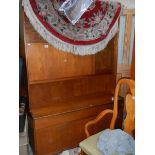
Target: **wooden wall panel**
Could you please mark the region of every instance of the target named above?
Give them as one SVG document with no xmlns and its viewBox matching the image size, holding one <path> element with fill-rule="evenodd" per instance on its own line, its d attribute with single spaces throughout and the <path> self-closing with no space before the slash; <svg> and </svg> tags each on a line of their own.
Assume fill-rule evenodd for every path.
<svg viewBox="0 0 155 155">
<path fill-rule="evenodd" d="M 130 73 L 132 57 L 132 53 L 134 41 L 134 29 L 135 25 L 134 18 L 135 13 L 134 10 L 130 9 L 132 10 L 125 10 L 123 16 L 121 16 L 120 25 L 119 39 L 118 48 L 118 57 L 117 74 L 117 80 L 123 77 L 130 77 Z"/>
<path fill-rule="evenodd" d="M 120 23 L 119 30 L 120 28 L 119 32 L 118 47 L 118 64 L 122 64 L 123 53 L 124 43 L 124 39 L 125 35 L 123 34 L 125 34 L 125 30 L 126 20 L 125 16 L 120 16 Z"/>
<path fill-rule="evenodd" d="M 135 26 L 134 17 L 135 13 L 134 10 L 130 9 L 132 10 L 125 10 L 123 16 L 121 16 L 120 25 L 119 39 L 118 48 L 118 57 L 117 74 L 117 82 L 120 78 L 124 77 L 129 78 L 131 77 L 131 64 L 133 52 L 134 36 L 135 30 L 134 32 Z M 121 86 L 121 88 L 120 95 L 123 96 L 127 93 L 128 88 L 125 84 L 124 86 Z"/>
<path fill-rule="evenodd" d="M 128 14 L 126 16 L 126 28 L 125 32 L 124 45 L 123 60 L 123 64 L 128 64 L 129 58 L 130 44 L 131 33 L 132 23 L 132 15 Z"/>
<path fill-rule="evenodd" d="M 114 68 L 113 69 L 113 65 L 116 66 L 117 66 L 114 61 L 115 61 L 115 56 L 114 58 L 115 54 L 114 55 L 115 51 L 114 46 L 113 44 L 114 44 L 113 40 L 115 39 L 112 39 L 112 41 L 110 41 L 107 47 L 103 51 L 96 54 L 95 55 L 95 73 L 112 73 Z M 116 54 L 117 56 L 117 53 Z"/>
</svg>

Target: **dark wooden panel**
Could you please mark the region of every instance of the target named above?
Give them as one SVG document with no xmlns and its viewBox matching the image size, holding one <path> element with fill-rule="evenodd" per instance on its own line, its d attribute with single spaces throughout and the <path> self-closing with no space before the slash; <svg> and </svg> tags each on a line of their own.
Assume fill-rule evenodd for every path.
<svg viewBox="0 0 155 155">
<path fill-rule="evenodd" d="M 93 107 L 109 103 L 110 102 L 112 102 L 112 95 L 98 94 L 94 94 L 92 95 L 76 97 L 73 98 L 69 100 L 69 98 L 66 102 L 65 100 L 58 102 L 53 103 L 49 106 L 34 109 L 31 111 L 34 118 L 35 119 L 42 117 L 51 115 L 56 117 L 61 114 L 67 114 L 65 113 L 76 111 Z"/>
<path fill-rule="evenodd" d="M 112 73 L 113 71 L 113 65 L 115 60 L 114 57 L 114 39 L 112 39 L 109 43 L 107 47 L 101 52 L 97 53 L 95 56 L 95 73 Z"/>
<path fill-rule="evenodd" d="M 34 84 L 29 86 L 29 95 L 30 109 L 38 108 L 47 106 L 53 104 L 51 103 L 59 102 L 59 103 L 64 100 L 71 99 L 75 97 L 85 96 L 89 95 L 89 97 L 85 97 L 88 101 L 90 96 L 91 99 L 91 94 L 93 97 L 93 93 L 95 95 L 99 93 L 109 94 L 113 94 L 116 82 L 116 80 L 115 76 L 110 74 L 111 75 L 107 74 L 106 75 L 90 76 L 83 78 L 69 80 L 53 82 L 48 83 Z M 77 99 L 72 99 L 75 100 Z"/>
<path fill-rule="evenodd" d="M 28 135 L 29 143 L 32 149 L 33 149 L 33 153 L 36 148 L 35 142 L 36 143 L 35 139 L 35 135 L 34 128 L 35 130 L 34 123 L 34 119 L 31 117 L 30 112 L 27 116 L 29 117 L 27 117 L 28 119 Z"/>
</svg>

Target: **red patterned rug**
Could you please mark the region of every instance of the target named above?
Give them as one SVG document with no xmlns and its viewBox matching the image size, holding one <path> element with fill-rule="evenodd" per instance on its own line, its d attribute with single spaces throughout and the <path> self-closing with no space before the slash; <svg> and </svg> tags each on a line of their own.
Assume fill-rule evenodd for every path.
<svg viewBox="0 0 155 155">
<path fill-rule="evenodd" d="M 121 11 L 121 4 L 117 2 L 113 2 L 100 0 L 94 0 L 94 1 L 87 10 L 78 21 L 75 25 L 72 25 L 70 21 L 66 17 L 63 13 L 58 11 L 58 9 L 64 0 L 23 0 L 24 11 L 29 19 L 34 28 L 46 41 L 55 47 L 61 50 L 75 54 L 83 55 L 94 54 L 101 50 L 105 48 L 108 43 L 114 36 L 118 29 L 118 25 L 117 21 L 120 15 Z"/>
</svg>

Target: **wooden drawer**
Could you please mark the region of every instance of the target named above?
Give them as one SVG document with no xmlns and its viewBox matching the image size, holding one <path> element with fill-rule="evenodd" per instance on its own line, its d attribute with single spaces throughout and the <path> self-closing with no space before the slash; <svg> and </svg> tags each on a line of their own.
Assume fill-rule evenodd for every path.
<svg viewBox="0 0 155 155">
<path fill-rule="evenodd" d="M 84 126 L 85 125 L 87 121 L 92 119 L 100 112 L 104 109 L 105 109 L 105 106 L 96 106 L 98 107 L 91 108 L 69 113 L 64 115 L 63 114 L 55 117 L 50 116 L 42 118 L 35 119 L 34 122 L 35 130 L 34 128 L 35 137 L 34 142 L 35 140 L 35 155 L 46 155 L 51 153 L 51 155 L 62 151 L 66 149 L 71 148 L 78 146 L 79 142 L 84 139 L 85 139 Z M 104 123 L 103 125 L 108 127 L 110 121 L 108 120 L 111 118 L 107 118 L 105 125 Z M 111 108 L 112 108 L 112 104 L 110 105 L 109 103 L 108 107 L 106 104 L 106 107 Z"/>
<path fill-rule="evenodd" d="M 80 120 L 76 120 L 75 122 L 71 122 L 57 125 L 49 127 L 50 128 L 45 128 L 38 130 L 36 130 L 36 139 L 37 151 L 37 155 L 44 155 L 49 154 L 53 155 L 54 154 L 70 148 L 73 148 L 78 146 L 79 142 L 85 139 L 84 126 L 86 123 L 88 121 L 94 118 L 95 117 L 91 117 L 89 118 L 82 119 Z M 107 121 L 109 121 L 108 118 Z"/>
</svg>

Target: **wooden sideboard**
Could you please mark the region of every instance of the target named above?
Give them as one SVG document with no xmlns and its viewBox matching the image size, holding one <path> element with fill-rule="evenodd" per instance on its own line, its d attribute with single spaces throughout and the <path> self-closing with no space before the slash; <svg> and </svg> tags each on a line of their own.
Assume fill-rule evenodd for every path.
<svg viewBox="0 0 155 155">
<path fill-rule="evenodd" d="M 26 60 L 28 83 L 29 107 L 28 121 L 29 131 L 29 141 L 35 155 L 49 155 L 57 153 L 69 148 L 76 147 L 81 140 L 85 139 L 84 128 L 84 124 L 89 120 L 95 117 L 103 110 L 109 108 L 113 108 L 113 102 L 112 98 L 116 84 L 117 52 L 117 45 L 118 35 L 115 36 L 104 50 L 94 55 L 84 56 L 80 56 L 60 51 L 47 43 L 33 28 L 26 17 L 23 12 L 22 16 L 23 22 L 23 41 L 22 39 L 24 55 Z M 93 134 L 94 133 L 103 129 L 109 126 L 111 117 L 109 114 L 103 122 L 99 123 L 98 127 L 91 129 Z M 117 127 L 121 127 L 121 122 L 122 118 L 120 113 L 117 123 Z M 119 110 L 124 108 L 121 100 L 120 100 Z"/>
</svg>

